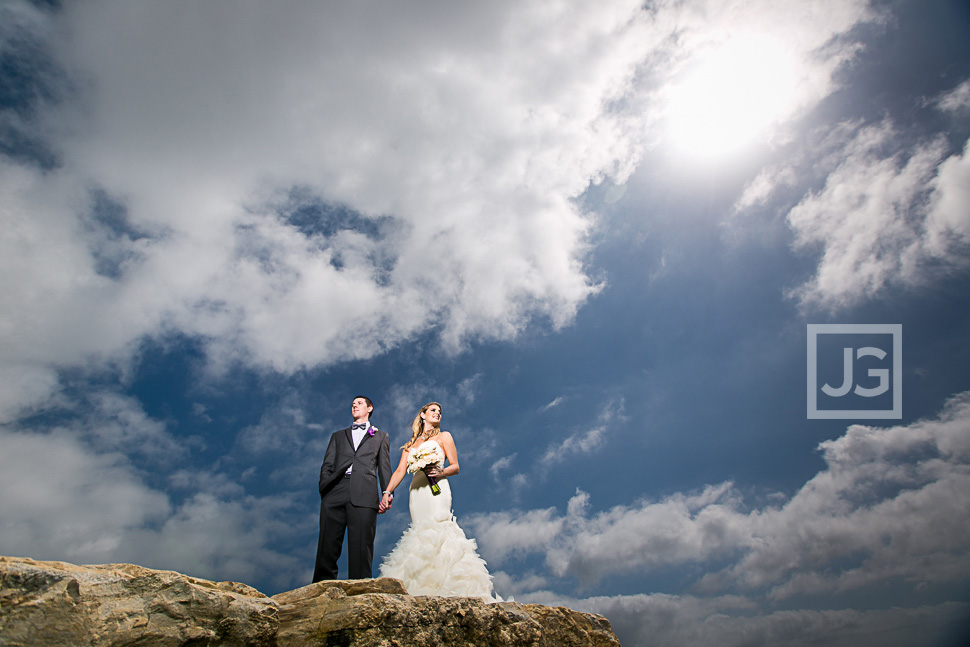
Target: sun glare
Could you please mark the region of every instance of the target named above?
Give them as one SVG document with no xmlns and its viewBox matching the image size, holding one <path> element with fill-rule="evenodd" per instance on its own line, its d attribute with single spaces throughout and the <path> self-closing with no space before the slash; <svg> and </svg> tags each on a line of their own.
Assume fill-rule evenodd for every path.
<svg viewBox="0 0 970 647">
<path fill-rule="evenodd" d="M 719 159 L 738 151 L 763 136 L 770 127 L 791 111 L 795 89 L 795 63 L 791 54 L 781 43 L 763 36 L 748 36 L 733 40 L 698 60 L 671 89 L 667 110 L 667 138 L 676 149 L 693 157 Z"/>
</svg>

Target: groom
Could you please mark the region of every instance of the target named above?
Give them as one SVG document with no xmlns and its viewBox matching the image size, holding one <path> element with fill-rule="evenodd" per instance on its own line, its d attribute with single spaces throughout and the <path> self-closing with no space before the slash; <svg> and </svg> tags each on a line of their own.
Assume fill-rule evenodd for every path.
<svg viewBox="0 0 970 647">
<path fill-rule="evenodd" d="M 379 493 L 386 489 L 391 475 L 389 452 L 389 436 L 371 425 L 369 418 L 374 408 L 370 399 L 359 395 L 353 400 L 351 410 L 354 422 L 351 427 L 337 431 L 331 436 L 320 471 L 319 490 L 321 496 L 320 531 L 313 578 L 313 582 L 337 578 L 337 561 L 340 555 L 345 531 L 348 539 L 349 579 L 372 578 L 373 546 L 380 498 Z"/>
</svg>

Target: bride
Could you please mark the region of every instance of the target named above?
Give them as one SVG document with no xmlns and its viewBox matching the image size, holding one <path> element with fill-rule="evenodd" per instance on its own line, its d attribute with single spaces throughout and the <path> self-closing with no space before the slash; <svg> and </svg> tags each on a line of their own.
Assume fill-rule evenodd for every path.
<svg viewBox="0 0 970 647">
<path fill-rule="evenodd" d="M 453 435 L 439 429 L 442 412 L 440 404 L 432 402 L 423 406 L 412 423 L 412 437 L 403 447 L 400 463 L 392 475 L 380 504 L 380 511 L 384 513 L 392 504 L 393 492 L 408 472 L 412 474 L 409 501 L 411 523 L 395 547 L 380 566 L 380 576 L 401 579 L 410 595 L 478 597 L 488 601 L 501 600 L 493 595 L 491 579 L 484 561 L 476 552 L 477 542 L 466 537 L 452 513 L 452 498 L 448 478 L 460 473 Z"/>
</svg>

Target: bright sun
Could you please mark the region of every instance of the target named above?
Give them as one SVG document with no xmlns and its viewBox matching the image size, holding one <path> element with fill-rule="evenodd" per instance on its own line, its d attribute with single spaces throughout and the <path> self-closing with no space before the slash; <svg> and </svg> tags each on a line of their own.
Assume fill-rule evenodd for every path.
<svg viewBox="0 0 970 647">
<path fill-rule="evenodd" d="M 676 149 L 693 157 L 721 159 L 755 141 L 773 125 L 791 111 L 795 93 L 796 65 L 791 53 L 780 43 L 765 36 L 748 36 L 732 40 L 698 60 L 672 88 L 669 95 L 667 136 Z"/>
</svg>

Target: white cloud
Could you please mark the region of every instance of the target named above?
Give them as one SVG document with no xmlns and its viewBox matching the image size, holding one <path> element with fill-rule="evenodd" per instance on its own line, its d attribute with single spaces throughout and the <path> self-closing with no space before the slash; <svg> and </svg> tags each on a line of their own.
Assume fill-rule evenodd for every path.
<svg viewBox="0 0 970 647">
<path fill-rule="evenodd" d="M 29 404 L 39 405 L 45 402 L 58 386 L 58 375 L 55 367 L 40 366 L 32 363 L 18 364 L 12 362 L 6 366 L 0 367 L 0 382 L 3 386 L 0 390 L 0 423 L 10 422 Z"/>
<path fill-rule="evenodd" d="M 539 409 L 540 412 L 545 412 L 562 404 L 566 400 L 566 396 L 557 396 L 557 397 Z"/>
<path fill-rule="evenodd" d="M 534 573 L 527 573 L 523 575 L 515 575 L 500 571 L 489 570 L 492 576 L 495 589 L 498 593 L 507 599 L 514 598 L 518 591 L 534 591 L 541 590 L 548 585 L 548 578 Z"/>
<path fill-rule="evenodd" d="M 285 494 L 255 497 L 217 465 L 191 469 L 181 467 L 187 448 L 178 445 L 159 421 L 149 418 L 131 399 L 96 390 L 79 403 L 60 398 L 64 411 L 82 407 L 87 413 L 44 432 L 28 431 L 12 426 L 0 426 L 0 539 L 4 554 L 85 563 L 108 563 L 124 561 L 220 580 L 270 581 L 281 590 L 305 584 L 309 580 L 308 565 L 284 549 L 316 526 L 301 506 L 304 497 Z M 143 469 L 149 463 L 154 471 L 150 474 Z"/>
<path fill-rule="evenodd" d="M 804 304 L 816 304 L 833 310 L 873 297 L 892 286 L 918 285 L 946 270 L 963 266 L 962 248 L 970 234 L 967 182 L 968 168 L 963 156 L 946 156 L 947 144 L 942 137 L 918 143 L 910 150 L 899 150 L 897 129 L 888 119 L 879 124 L 860 127 L 830 160 L 836 160 L 822 190 L 805 196 L 788 214 L 788 222 L 795 233 L 797 248 L 820 251 L 820 258 L 814 278 L 791 292 Z"/>
<path fill-rule="evenodd" d="M 169 464 L 184 458 L 192 442 L 190 438 L 177 439 L 169 432 L 164 423 L 146 415 L 139 402 L 130 397 L 106 390 L 97 390 L 89 393 L 78 402 L 67 402 L 65 397 L 60 399 L 68 405 L 72 420 L 66 427 L 85 440 L 97 451 L 119 451 L 130 457 L 135 456 L 161 464 Z"/>
<path fill-rule="evenodd" d="M 735 212 L 742 212 L 752 208 L 764 205 L 779 187 L 794 185 L 797 179 L 796 174 L 791 166 L 785 166 L 778 168 L 770 168 L 761 170 L 753 180 L 747 184 L 743 192 L 734 205 Z"/>
<path fill-rule="evenodd" d="M 945 93 L 938 99 L 937 104 L 941 110 L 949 112 L 958 112 L 970 108 L 970 79 L 967 79 L 949 92 Z"/>
<path fill-rule="evenodd" d="M 491 564 L 525 552 L 543 554 L 550 574 L 592 584 L 612 574 L 646 573 L 675 566 L 728 560 L 729 565 L 696 581 L 697 590 L 709 593 L 738 590 L 760 594 L 778 602 L 800 594 L 832 594 L 899 580 L 921 588 L 970 579 L 970 392 L 953 398 L 939 418 L 891 428 L 850 427 L 844 436 L 821 444 L 826 467 L 783 504 L 750 509 L 732 484 L 726 483 L 692 494 L 676 494 L 662 500 L 615 507 L 597 514 L 587 514 L 588 496 L 580 492 L 570 502 L 565 516 L 542 510 L 482 515 L 475 518 L 475 533 L 484 554 Z"/>
<path fill-rule="evenodd" d="M 531 552 L 546 546 L 562 529 L 565 521 L 561 516 L 557 517 L 554 507 L 522 513 L 503 512 L 465 516 L 461 522 L 472 529 L 472 534 L 483 548 L 483 553 L 487 553 L 486 558 L 490 563 L 499 563 L 507 557 L 516 553 Z"/>
<path fill-rule="evenodd" d="M 562 540 L 553 542 L 546 554 L 547 566 L 558 576 L 574 576 L 584 584 L 592 584 L 609 574 L 637 571 L 645 571 L 690 561 L 703 561 L 728 555 L 747 539 L 745 528 L 739 517 L 737 497 L 728 483 L 691 495 L 676 494 L 660 502 L 629 507 L 621 506 L 576 522 Z"/>
<path fill-rule="evenodd" d="M 714 1 L 665 4 L 655 10 L 656 24 L 670 30 L 671 39 L 656 48 L 668 55 L 651 63 L 670 66 L 663 71 L 668 75 L 657 88 L 654 138 L 695 158 L 720 157 L 722 153 L 735 152 L 757 140 L 769 142 L 788 139 L 787 123 L 816 105 L 837 87 L 833 74 L 859 51 L 861 45 L 844 36 L 859 22 L 878 22 L 882 18 L 864 2 L 821 2 L 792 6 L 760 0 L 726 2 Z"/>
<path fill-rule="evenodd" d="M 107 278 L 97 275 L 75 214 L 88 208 L 88 197 L 76 181 L 57 172 L 44 174 L 13 164 L 0 156 L 0 217 L 5 225 L 0 230 L 0 273 L 3 277 L 3 288 L 0 292 L 0 358 L 11 378 L 4 381 L 3 408 L 0 412 L 0 419 L 9 419 L 19 405 L 44 400 L 56 382 L 52 366 L 79 364 L 89 355 L 124 352 L 132 337 L 124 331 L 144 315 L 132 309 L 116 308 L 108 318 L 101 307 L 106 300 L 118 300 L 122 289 Z M 16 374 L 23 374 L 25 379 L 13 379 Z"/>
<path fill-rule="evenodd" d="M 375 22 L 364 8 L 304 4 L 299 12 L 198 6 L 193 20 L 182 9 L 147 3 L 139 10 L 120 11 L 116 3 L 95 3 L 77 11 L 66 9 L 63 57 L 95 86 L 93 121 L 65 140 L 65 157 L 127 203 L 135 222 L 161 222 L 172 229 L 171 241 L 145 262 L 146 281 L 161 282 L 178 325 L 204 335 L 215 313 L 227 319 L 211 333 L 232 337 L 258 360 L 287 371 L 295 365 L 370 355 L 431 325 L 442 325 L 443 339 L 453 348 L 474 335 L 510 337 L 536 312 L 563 324 L 593 288 L 582 272 L 583 237 L 590 224 L 568 201 L 611 161 L 621 133 L 601 105 L 616 92 L 636 61 L 629 21 L 635 2 L 616 12 L 453 9 L 418 5 Z M 276 192 L 302 186 L 309 195 L 348 205 L 367 217 L 389 214 L 403 225 L 381 251 L 395 261 L 388 286 L 376 284 L 369 264 L 334 269 L 330 253 L 282 223 L 262 205 L 277 207 Z M 376 243 L 347 233 L 332 243 L 364 260 Z M 219 314 L 197 306 L 199 302 L 222 304 Z M 546 87 L 535 77 L 550 74 Z"/>
<path fill-rule="evenodd" d="M 616 432 L 622 424 L 628 420 L 624 413 L 624 405 L 623 398 L 612 400 L 605 405 L 598 418 L 596 425 L 591 428 L 578 431 L 563 440 L 550 444 L 537 463 L 540 470 L 545 471 L 554 465 L 562 462 L 577 454 L 584 455 L 594 453 L 603 447 L 607 441 L 611 431 Z"/>
<path fill-rule="evenodd" d="M 462 404 L 470 404 L 474 402 L 481 388 L 484 375 L 483 373 L 476 373 L 475 375 L 461 380 L 457 386 L 457 394 Z"/>
<path fill-rule="evenodd" d="M 51 43 L 84 99 L 80 107 L 59 105 L 40 132 L 51 133 L 64 165 L 48 174 L 3 161 L 4 255 L 4 358 L 36 371 L 54 361 L 71 364 L 93 355 L 125 354 L 133 340 L 173 330 L 208 340 L 213 360 L 250 362 L 282 370 L 374 355 L 432 327 L 453 350 L 475 337 L 512 337 L 534 316 L 564 325 L 596 287 L 584 274 L 585 237 L 591 222 L 570 200 L 625 153 L 620 121 L 603 108 L 633 71 L 637 56 L 633 1 L 598 9 L 413 6 L 396 17 L 390 7 L 376 23 L 364 7 L 306 4 L 288 11 L 209 5 L 186 9 L 167 5 L 97 2 L 56 13 Z M 344 204 L 365 221 L 388 215 L 395 224 L 391 234 L 377 240 L 349 229 L 307 236 L 279 213 L 322 202 Z M 77 236 L 91 216 L 90 187 L 101 188 L 124 209 L 129 226 L 149 233 L 134 240 L 93 231 Z M 109 241 L 112 258 L 121 259 L 116 277 L 94 271 Z M 43 389 L 8 394 L 11 407 L 39 399 Z"/>
<path fill-rule="evenodd" d="M 295 501 L 287 496 L 256 497 L 248 495 L 238 484 L 217 473 L 180 471 L 173 475 L 172 488 L 190 490 L 185 500 L 175 505 L 167 493 L 148 485 L 137 470 L 121 454 L 96 452 L 66 433 L 39 434 L 0 430 L 0 525 L 0 541 L 4 554 L 85 563 L 132 562 L 150 567 L 177 570 L 197 577 L 248 582 L 271 581 L 282 591 L 309 582 L 308 564 L 280 548 L 315 525 L 307 517 L 294 524 Z"/>
<path fill-rule="evenodd" d="M 517 456 L 517 452 L 512 454 L 501 457 L 493 463 L 489 470 L 493 479 L 498 483 L 503 483 L 506 479 L 506 475 L 509 471 L 514 460 Z"/>
<path fill-rule="evenodd" d="M 238 494 L 227 496 L 201 491 L 188 498 L 156 529 L 141 528 L 132 532 L 112 556 L 155 568 L 172 569 L 202 578 L 248 582 L 266 579 L 283 591 L 309 583 L 312 564 L 299 556 L 283 552 L 280 547 L 316 525 L 311 522 L 295 527 L 288 515 L 293 510 L 293 500 L 285 496 L 252 497 Z"/>
<path fill-rule="evenodd" d="M 664 85 L 694 57 L 742 32 L 769 32 L 789 42 L 804 69 L 791 112 L 809 106 L 833 90 L 832 71 L 855 50 L 828 42 L 868 16 L 864 1 L 828 0 L 795 10 L 767 0 L 657 3 L 646 12 L 637 0 L 602 3 L 387 3 L 375 15 L 372 5 L 294 2 L 284 10 L 260 2 L 206 3 L 187 7 L 144 0 L 92 1 L 44 14 L 23 1 L 3 4 L 63 68 L 62 104 L 42 104 L 19 126 L 54 151 L 58 164 L 46 170 L 0 157 L 0 421 L 12 420 L 27 407 L 57 406 L 58 370 L 72 366 L 126 367 L 142 339 L 184 335 L 203 341 L 214 366 L 239 362 L 283 372 L 371 356 L 433 331 L 449 351 L 478 338 L 510 339 L 533 320 L 564 326 L 599 287 L 584 267 L 594 220 L 573 199 L 608 175 L 621 184 L 637 163 L 644 147 L 656 141 Z M 37 507 L 3 502 L 4 546 L 30 546 L 54 556 L 99 561 L 109 554 L 205 574 L 273 569 L 285 559 L 270 546 L 286 531 L 272 511 L 286 503 L 250 497 L 227 475 L 177 471 L 168 484 L 186 498 L 177 504 L 139 476 L 139 436 L 158 451 L 172 447 L 168 432 L 126 399 L 104 393 L 90 402 L 99 412 L 44 434 L 4 431 L 4 484 L 28 489 Z M 598 541 L 579 495 L 564 518 L 544 509 L 495 519 L 501 534 L 485 533 L 495 555 L 518 555 L 566 533 L 582 542 L 556 546 L 556 568 L 598 576 L 614 567 L 583 556 Z M 281 451 L 287 439 L 315 448 L 303 413 L 285 403 L 239 437 L 238 452 Z M 717 506 L 700 494 L 656 505 L 653 515 L 689 527 L 694 509 L 730 518 L 730 487 Z M 548 448 L 546 466 L 605 443 L 605 422 Z M 497 454 L 496 433 L 456 430 L 462 456 L 483 464 Z M 324 205 L 342 205 L 358 220 L 338 226 L 321 218 L 302 229 L 291 216 Z M 425 390 L 415 384 L 377 408 L 407 423 Z M 45 451 L 65 466 L 55 482 L 37 475 Z M 450 391 L 458 403 L 472 402 L 478 389 L 475 377 Z M 93 497 L 108 486 L 129 505 L 110 510 Z M 625 538 L 624 513 L 617 511 L 608 531 Z M 207 526 L 232 537 L 223 547 L 212 542 Z M 11 31 L 0 31 L 1 47 L 16 47 Z M 950 202 L 941 201 L 940 218 L 949 223 Z M 311 470 L 309 457 L 296 470 Z"/>
<path fill-rule="evenodd" d="M 37 434 L 0 429 L 0 487 L 4 494 L 0 499 L 0 544 L 5 554 L 30 557 L 98 562 L 114 561 L 117 551 L 131 532 L 167 517 L 171 511 L 169 500 L 164 494 L 143 484 L 127 460 L 118 453 L 95 453 L 67 433 Z"/>
<path fill-rule="evenodd" d="M 970 140 L 968 140 L 961 155 L 953 155 L 942 162 L 931 185 L 932 197 L 925 225 L 925 239 L 926 255 L 943 258 L 952 263 L 956 263 L 955 256 L 964 250 L 970 241 Z"/>
<path fill-rule="evenodd" d="M 895 287 L 919 286 L 966 266 L 966 247 L 970 237 L 970 139 L 964 144 L 962 153 L 955 153 L 943 133 L 908 145 L 898 125 L 888 118 L 879 123 L 846 122 L 824 129 L 825 135 L 808 137 L 809 143 L 784 164 L 762 170 L 746 187 L 734 206 L 737 214 L 764 206 L 770 198 L 785 200 L 782 190 L 805 190 L 803 177 L 811 177 L 821 171 L 821 188 L 804 194 L 786 216 L 797 249 L 820 255 L 814 277 L 789 293 L 805 306 L 818 306 L 835 311 L 878 296 Z M 967 81 L 934 102 L 943 111 L 958 112 L 964 107 Z"/>
<path fill-rule="evenodd" d="M 707 598 L 658 594 L 574 599 L 547 592 L 517 596 L 516 601 L 563 606 L 606 615 L 623 645 L 679 646 L 715 644 L 725 647 L 760 645 L 783 647 L 825 646 L 830 647 L 908 647 L 912 645 L 951 645 L 965 625 L 970 605 L 956 602 L 907 608 L 865 610 L 845 609 L 832 610 L 798 609 L 761 612 L 753 600 L 737 596 Z"/>
<path fill-rule="evenodd" d="M 244 362 L 283 371 L 372 356 L 433 329 L 450 351 L 478 338 L 510 338 L 536 319 L 564 326 L 599 286 L 586 273 L 587 234 L 595 221 L 572 200 L 607 175 L 621 183 L 637 162 L 661 106 L 656 93 L 691 55 L 737 31 L 782 34 L 805 68 L 801 106 L 818 100 L 834 88 L 830 73 L 854 48 L 818 48 L 869 15 L 864 2 L 826 1 L 793 15 L 772 2 L 663 4 L 645 12 L 636 1 L 451 5 L 412 3 L 405 8 L 295 2 L 284 11 L 255 2 L 184 6 L 107 0 L 66 6 L 49 17 L 14 1 L 31 19 L 17 22 L 64 67 L 64 104 L 39 106 L 34 133 L 55 151 L 61 165 L 48 173 L 2 161 L 0 195 L 5 226 L 0 238 L 4 325 L 0 331 L 0 359 L 32 378 L 0 397 L 8 417 L 20 406 L 42 402 L 53 379 L 49 369 L 95 359 L 125 360 L 142 337 L 182 333 L 204 340 L 213 364 Z M 356 227 L 302 230 L 287 218 L 295 211 L 325 203 L 344 205 L 364 223 L 386 227 L 375 237 Z M 99 223 L 95 195 L 107 196 L 123 215 L 123 231 Z M 633 85 L 647 75 L 646 92 Z"/>
</svg>

